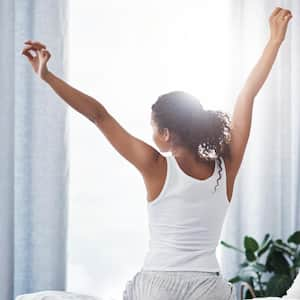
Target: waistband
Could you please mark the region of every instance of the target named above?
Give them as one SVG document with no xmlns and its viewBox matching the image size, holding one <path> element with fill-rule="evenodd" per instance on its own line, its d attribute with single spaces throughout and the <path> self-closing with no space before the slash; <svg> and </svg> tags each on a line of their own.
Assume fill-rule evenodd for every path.
<svg viewBox="0 0 300 300">
<path fill-rule="evenodd" d="M 195 275 L 202 276 L 200 275 L 207 276 L 219 276 L 221 275 L 220 272 L 215 272 L 197 271 L 185 271 L 179 270 L 181 271 L 173 271 L 149 270 L 145 270 L 141 269 L 140 273 L 152 273 L 164 275 L 164 274 L 169 275 L 179 275 L 177 274 L 186 275 Z"/>
</svg>

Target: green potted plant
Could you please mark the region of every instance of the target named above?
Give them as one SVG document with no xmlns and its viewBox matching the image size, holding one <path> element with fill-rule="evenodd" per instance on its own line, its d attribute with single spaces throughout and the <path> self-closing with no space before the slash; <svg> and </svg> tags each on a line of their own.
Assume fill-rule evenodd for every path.
<svg viewBox="0 0 300 300">
<path fill-rule="evenodd" d="M 224 241 L 221 241 L 221 244 L 226 247 L 242 253 L 244 257 L 237 275 L 229 280 L 232 283 L 245 283 L 244 286 L 248 286 L 245 296 L 246 299 L 253 298 L 253 293 L 250 292 L 251 288 L 257 297 L 282 297 L 293 282 L 298 273 L 300 265 L 300 231 L 297 231 L 291 235 L 285 243 L 282 239 L 273 239 L 269 233 L 265 235 L 263 241 L 259 244 L 252 236 L 244 236 L 244 250 L 231 245 Z"/>
</svg>

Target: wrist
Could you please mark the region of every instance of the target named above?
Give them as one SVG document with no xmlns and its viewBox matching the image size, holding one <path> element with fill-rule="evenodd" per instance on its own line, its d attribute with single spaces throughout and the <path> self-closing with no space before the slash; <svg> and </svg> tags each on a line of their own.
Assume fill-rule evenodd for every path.
<svg viewBox="0 0 300 300">
<path fill-rule="evenodd" d="M 42 80 L 43 80 L 48 83 L 50 82 L 51 78 L 53 75 L 51 71 L 47 70 L 43 76 L 42 75 Z"/>
<path fill-rule="evenodd" d="M 273 38 L 270 38 L 268 42 L 268 44 L 271 44 L 269 45 L 280 47 L 282 43 L 282 41 L 281 40 L 277 40 Z"/>
</svg>

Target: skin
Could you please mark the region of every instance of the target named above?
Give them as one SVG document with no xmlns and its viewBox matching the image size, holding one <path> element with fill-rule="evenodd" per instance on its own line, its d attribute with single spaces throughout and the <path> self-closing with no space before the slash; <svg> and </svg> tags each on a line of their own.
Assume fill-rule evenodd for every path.
<svg viewBox="0 0 300 300">
<path fill-rule="evenodd" d="M 183 147 L 172 147 L 170 143 L 170 132 L 166 127 L 160 132 L 151 114 L 151 124 L 153 131 L 153 139 L 159 151 L 150 145 L 127 132 L 99 101 L 77 90 L 48 70 L 47 63 L 51 56 L 45 45 L 37 41 L 27 40 L 22 52 L 28 59 L 35 73 L 43 80 L 68 104 L 95 124 L 117 151 L 127 160 L 134 165 L 143 177 L 148 195 L 147 200 L 150 202 L 158 196 L 164 184 L 166 176 L 166 159 L 160 152 L 171 152 L 184 172 L 194 178 L 202 180 L 211 176 L 214 168 L 214 162 L 195 161 L 189 150 Z M 250 132 L 254 100 L 269 74 L 280 47 L 285 38 L 288 23 L 292 16 L 291 11 L 276 6 L 269 18 L 270 36 L 261 56 L 249 75 L 237 98 L 231 120 L 231 137 L 230 148 L 232 155 L 232 160 L 225 159 L 227 195 L 228 201 L 231 201 L 235 180 L 243 158 Z M 31 55 L 32 50 L 36 55 Z"/>
</svg>

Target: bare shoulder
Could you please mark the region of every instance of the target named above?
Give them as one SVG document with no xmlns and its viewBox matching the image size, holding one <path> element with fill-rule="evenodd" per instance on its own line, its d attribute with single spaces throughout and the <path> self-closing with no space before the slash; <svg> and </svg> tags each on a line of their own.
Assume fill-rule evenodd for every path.
<svg viewBox="0 0 300 300">
<path fill-rule="evenodd" d="M 155 150 L 153 153 L 153 157 L 151 163 L 149 164 L 148 165 L 147 169 L 144 170 L 143 174 L 142 174 L 144 178 L 150 179 L 154 177 L 157 177 L 157 175 L 162 173 L 164 171 L 165 167 L 167 164 L 165 156 L 162 155 L 159 151 Z"/>
<path fill-rule="evenodd" d="M 167 158 L 158 152 L 156 152 L 155 157 L 151 165 L 146 172 L 143 173 L 143 177 L 145 185 L 147 192 L 147 198 L 148 202 L 150 202 L 154 200 L 160 193 L 164 184 L 167 174 Z"/>
</svg>

